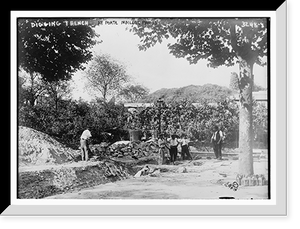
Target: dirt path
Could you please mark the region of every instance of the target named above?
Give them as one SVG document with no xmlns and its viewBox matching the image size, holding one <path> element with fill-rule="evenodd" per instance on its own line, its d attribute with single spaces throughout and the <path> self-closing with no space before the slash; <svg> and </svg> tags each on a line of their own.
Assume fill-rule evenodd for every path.
<svg viewBox="0 0 300 229">
<path fill-rule="evenodd" d="M 221 196 L 232 196 L 236 199 L 268 199 L 268 186 L 254 186 L 250 187 L 240 186 L 236 192 L 222 185 L 227 182 L 233 182 L 236 177 L 238 165 L 238 160 L 226 160 L 222 161 L 216 160 L 198 160 L 191 162 L 185 162 L 179 165 L 148 165 L 152 168 L 157 168 L 161 171 L 157 176 L 153 177 L 148 175 L 136 178 L 132 177 L 128 179 L 96 186 L 78 191 L 49 197 L 46 199 L 217 199 Z M 267 177 L 267 160 L 259 160 L 254 162 L 254 168 L 255 174 L 263 174 Z"/>
</svg>

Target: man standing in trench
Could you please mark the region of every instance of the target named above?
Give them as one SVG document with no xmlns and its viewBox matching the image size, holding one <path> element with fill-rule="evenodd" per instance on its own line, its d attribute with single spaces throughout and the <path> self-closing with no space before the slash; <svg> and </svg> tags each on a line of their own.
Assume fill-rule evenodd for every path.
<svg viewBox="0 0 300 229">
<path fill-rule="evenodd" d="M 85 130 L 84 130 L 80 138 L 80 145 L 81 151 L 82 161 L 88 161 L 89 144 L 88 140 L 92 137 L 91 132 L 87 129 Z"/>
</svg>

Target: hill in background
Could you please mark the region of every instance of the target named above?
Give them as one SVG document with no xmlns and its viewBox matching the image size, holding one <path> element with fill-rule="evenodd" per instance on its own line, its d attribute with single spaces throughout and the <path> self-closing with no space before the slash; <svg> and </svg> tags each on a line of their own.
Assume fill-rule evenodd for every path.
<svg viewBox="0 0 300 229">
<path fill-rule="evenodd" d="M 166 102 L 175 102 L 185 100 L 195 103 L 208 102 L 217 102 L 225 99 L 229 97 L 235 93 L 228 88 L 217 85 L 211 84 L 206 84 L 201 86 L 199 85 L 191 85 L 179 88 L 170 88 L 172 89 L 163 88 L 152 93 L 147 96 L 140 102 L 151 102 L 155 101 L 161 97 Z"/>
</svg>

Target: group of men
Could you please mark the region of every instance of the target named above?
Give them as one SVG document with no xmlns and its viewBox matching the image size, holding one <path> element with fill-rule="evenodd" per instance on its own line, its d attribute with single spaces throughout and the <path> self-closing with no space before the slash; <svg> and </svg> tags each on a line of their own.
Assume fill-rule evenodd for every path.
<svg viewBox="0 0 300 229">
<path fill-rule="evenodd" d="M 182 160 L 188 159 L 192 159 L 192 157 L 189 150 L 189 142 L 190 142 L 186 135 L 184 135 L 180 138 L 176 138 L 178 137 L 176 135 L 172 135 L 170 139 L 168 139 L 164 138 L 164 134 L 159 136 L 158 144 L 160 148 L 161 163 L 164 164 L 169 160 L 171 164 L 175 164 L 173 163 L 177 160 L 178 150 L 178 146 L 181 145 L 181 154 Z M 222 160 L 222 153 L 221 151 L 222 147 L 222 143 L 225 137 L 224 133 L 220 130 L 220 128 L 216 125 L 214 128 L 213 135 L 212 133 L 211 141 L 216 159 Z"/>
<path fill-rule="evenodd" d="M 162 133 L 158 140 L 159 151 L 161 160 L 160 161 L 161 164 L 166 164 L 168 160 L 172 165 L 177 160 L 178 150 L 178 146 L 181 145 L 181 156 L 183 160 L 188 159 L 192 159 L 189 149 L 189 140 L 185 134 L 180 139 L 177 135 L 173 134 L 170 139 L 166 139 Z M 213 134 L 211 138 L 211 143 L 212 143 L 215 156 L 216 159 L 222 159 L 222 155 L 221 150 L 223 141 L 225 136 L 218 126 L 215 126 Z M 87 129 L 83 131 L 83 132 L 80 138 L 80 144 L 82 161 L 87 161 L 89 158 L 89 140 L 92 136 L 90 131 Z"/>
<path fill-rule="evenodd" d="M 183 160 L 188 159 L 192 159 L 192 157 L 189 151 L 189 145 L 188 147 L 189 141 L 185 134 L 184 136 L 183 134 L 182 138 L 176 138 L 178 137 L 174 134 L 173 136 L 172 134 L 170 139 L 166 139 L 164 135 L 162 133 L 159 137 L 158 142 L 160 157 L 161 158 L 160 162 L 161 164 L 165 164 L 169 161 L 172 165 L 177 159 L 178 151 L 178 147 L 180 144 L 181 148 L 181 156 Z"/>
</svg>

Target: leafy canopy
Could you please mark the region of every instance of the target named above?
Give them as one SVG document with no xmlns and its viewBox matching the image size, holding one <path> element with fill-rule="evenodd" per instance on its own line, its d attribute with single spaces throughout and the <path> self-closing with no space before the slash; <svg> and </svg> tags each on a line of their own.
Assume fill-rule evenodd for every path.
<svg viewBox="0 0 300 229">
<path fill-rule="evenodd" d="M 138 85 L 130 84 L 123 87 L 118 95 L 118 97 L 125 99 L 126 102 L 137 102 L 146 97 L 149 93 L 149 89 L 141 85 Z"/>
<path fill-rule="evenodd" d="M 262 59 L 267 53 L 267 23 L 266 19 L 223 19 L 179 18 L 161 19 L 152 18 L 148 19 L 135 19 L 131 29 L 132 32 L 140 37 L 140 41 L 139 50 L 146 50 L 154 45 L 158 42 L 161 43 L 163 39 L 173 38 L 174 43 L 168 43 L 169 52 L 176 57 L 186 58 L 191 64 L 195 64 L 201 59 L 207 59 L 209 67 L 217 67 L 223 65 L 230 66 L 234 65 L 239 58 L 241 58 L 249 63 L 256 63 L 260 65 L 264 64 Z"/>
<path fill-rule="evenodd" d="M 19 67 L 23 68 L 26 72 L 33 73 L 40 73 L 44 80 L 51 82 L 51 81 L 66 80 L 70 79 L 72 75 L 75 71 L 84 69 L 83 64 L 88 62 L 92 58 L 92 54 L 89 49 L 96 44 L 95 38 L 97 36 L 92 27 L 88 25 L 67 26 L 64 22 L 64 19 L 18 19 L 18 61 Z M 51 27 L 49 23 L 53 23 Z"/>
<path fill-rule="evenodd" d="M 129 82 L 129 75 L 127 74 L 125 66 L 121 63 L 114 59 L 108 54 L 96 54 L 90 64 L 85 73 L 85 75 L 88 81 L 86 86 L 94 92 L 101 95 L 105 102 L 108 96 L 114 96 L 118 94 L 122 87 L 124 83 Z"/>
</svg>

